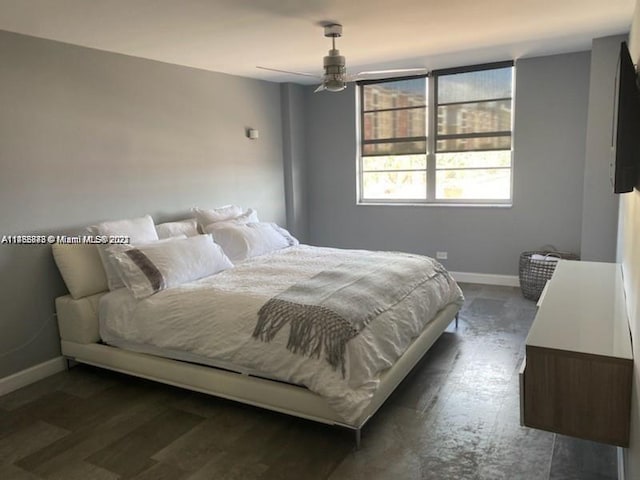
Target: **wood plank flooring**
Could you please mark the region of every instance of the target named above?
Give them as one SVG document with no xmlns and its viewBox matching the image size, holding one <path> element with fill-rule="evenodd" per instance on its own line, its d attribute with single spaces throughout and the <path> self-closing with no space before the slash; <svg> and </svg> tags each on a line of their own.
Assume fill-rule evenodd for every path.
<svg viewBox="0 0 640 480">
<path fill-rule="evenodd" d="M 450 327 L 364 429 L 361 450 L 355 451 L 352 435 L 346 431 L 87 366 L 78 366 L 0 398 L 0 479 L 113 480 L 302 479 L 318 480 L 361 479 L 453 479 L 566 480 L 617 479 L 615 448 L 519 426 L 518 380 L 517 369 L 524 355 L 524 341 L 535 312 L 535 303 L 522 298 L 519 289 L 462 284 L 467 300 L 461 314 L 459 329 Z"/>
</svg>

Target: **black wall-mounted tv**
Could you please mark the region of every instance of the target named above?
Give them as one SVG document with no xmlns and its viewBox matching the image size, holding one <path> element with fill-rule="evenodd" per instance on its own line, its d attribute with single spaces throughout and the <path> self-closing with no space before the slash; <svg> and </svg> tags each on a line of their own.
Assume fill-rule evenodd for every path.
<svg viewBox="0 0 640 480">
<path fill-rule="evenodd" d="M 612 174 L 614 193 L 620 193 L 631 192 L 635 187 L 640 189 L 640 92 L 638 88 L 636 72 L 626 42 L 622 42 L 621 46 L 616 79 L 616 96 L 614 112 L 613 146 L 615 147 L 615 162 Z"/>
</svg>

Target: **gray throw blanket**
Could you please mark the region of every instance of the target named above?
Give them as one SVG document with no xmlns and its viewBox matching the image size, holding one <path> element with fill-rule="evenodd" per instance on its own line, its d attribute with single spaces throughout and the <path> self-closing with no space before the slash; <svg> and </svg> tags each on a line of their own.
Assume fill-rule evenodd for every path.
<svg viewBox="0 0 640 480">
<path fill-rule="evenodd" d="M 439 263 L 427 257 L 400 253 L 375 252 L 355 261 L 349 261 L 322 272 L 307 280 L 294 285 L 266 302 L 258 312 L 258 321 L 252 336 L 266 342 L 271 341 L 282 328 L 289 324 L 290 330 L 287 348 L 291 352 L 319 358 L 322 353 L 327 361 L 334 369 L 340 368 L 345 377 L 345 354 L 347 342 L 359 334 L 371 320 L 403 300 L 417 288 L 437 276 L 448 274 Z"/>
</svg>

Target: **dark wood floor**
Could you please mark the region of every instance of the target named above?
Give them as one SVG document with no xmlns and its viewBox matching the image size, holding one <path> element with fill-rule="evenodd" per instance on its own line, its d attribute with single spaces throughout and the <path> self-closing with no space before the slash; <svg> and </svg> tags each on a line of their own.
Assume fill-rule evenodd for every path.
<svg viewBox="0 0 640 480">
<path fill-rule="evenodd" d="M 524 340 L 536 310 L 534 303 L 523 299 L 516 288 L 462 285 L 467 299 L 457 331 L 452 325 L 363 430 L 362 448 L 356 452 L 349 432 L 106 371 L 81 365 L 0 398 L 0 479 L 155 479 L 367 479 L 440 479 L 579 480 L 616 479 L 615 448 L 519 427 L 518 384 L 517 369 L 523 357 Z"/>
</svg>

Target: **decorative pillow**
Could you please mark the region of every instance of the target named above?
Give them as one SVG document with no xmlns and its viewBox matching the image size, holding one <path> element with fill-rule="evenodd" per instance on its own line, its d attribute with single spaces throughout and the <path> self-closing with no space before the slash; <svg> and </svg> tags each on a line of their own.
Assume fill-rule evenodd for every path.
<svg viewBox="0 0 640 480">
<path fill-rule="evenodd" d="M 125 245 L 107 245 L 104 255 L 110 265 L 112 265 L 120 280 L 121 286 L 118 288 L 124 288 L 126 285 L 122 277 L 121 270 L 114 254 L 123 250 L 122 247 L 131 248 L 137 248 L 153 246 L 179 239 L 185 239 L 188 237 L 182 233 L 176 236 L 145 243 L 137 243 Z"/>
<path fill-rule="evenodd" d="M 107 280 L 99 253 L 98 248 L 95 244 L 56 244 L 52 244 L 52 251 L 55 262 L 73 299 L 77 299 L 88 296 L 108 290 Z"/>
<path fill-rule="evenodd" d="M 147 215 L 139 218 L 106 222 L 91 226 L 87 228 L 90 234 L 95 235 L 118 236 L 124 236 L 129 237 L 129 242 L 133 244 L 138 243 L 146 243 L 158 240 L 158 236 L 151 216 Z M 98 245 L 98 250 L 106 275 L 109 290 L 114 290 L 124 286 L 117 272 L 115 267 L 109 260 L 106 254 L 106 249 L 110 246 L 108 245 Z"/>
<path fill-rule="evenodd" d="M 184 235 L 188 237 L 198 235 L 197 222 L 196 218 L 191 218 L 180 221 L 170 222 L 154 225 L 159 239 L 171 238 L 180 235 Z"/>
<path fill-rule="evenodd" d="M 235 218 L 243 214 L 243 210 L 241 207 L 234 205 L 229 205 L 213 209 L 204 209 L 196 207 L 191 210 L 194 214 L 201 229 L 210 224 Z"/>
<path fill-rule="evenodd" d="M 122 245 L 109 248 L 118 265 L 121 276 L 124 282 L 136 298 L 144 298 L 165 289 L 173 287 L 217 273 L 233 266 L 220 247 L 213 242 L 211 235 L 200 235 L 181 239 L 173 239 L 137 247 Z"/>
<path fill-rule="evenodd" d="M 289 240 L 278 230 L 279 228 L 276 224 L 263 222 L 243 224 L 234 224 L 230 222 L 221 222 L 212 224 L 206 226 L 206 233 L 210 233 L 213 235 L 215 242 L 219 244 L 232 262 L 236 263 L 246 259 L 261 255 L 290 246 Z"/>
</svg>

